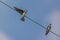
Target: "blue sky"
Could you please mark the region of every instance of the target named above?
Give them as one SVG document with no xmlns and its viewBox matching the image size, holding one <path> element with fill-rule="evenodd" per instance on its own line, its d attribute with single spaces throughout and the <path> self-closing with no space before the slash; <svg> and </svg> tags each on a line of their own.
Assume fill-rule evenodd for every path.
<svg viewBox="0 0 60 40">
<path fill-rule="evenodd" d="M 36 24 L 32 22 L 26 18 L 24 19 L 26 19 L 25 22 L 23 22 L 20 20 L 21 16 L 20 14 L 12 10 L 6 6 L 1 3 L 0 4 L 0 32 L 1 30 L 0 35 L 4 38 L 6 34 L 8 37 L 9 35 L 9 39 L 7 39 L 10 40 L 10 39 L 13 40 L 60 40 L 60 38 L 56 36 L 51 33 L 49 33 L 46 37 L 45 33 L 45 29 L 44 29 Z M 52 25 L 52 29 L 51 30 L 56 33 L 59 34 L 60 34 L 60 30 L 59 32 L 60 28 L 59 30 L 60 26 L 59 28 L 60 24 L 59 26 L 60 22 L 59 19 L 60 21 L 60 0 L 13 0 L 15 1 L 11 0 L 0 0 L 11 6 L 11 7 L 15 7 L 13 6 L 26 10 L 28 10 L 28 13 L 25 15 L 33 19 L 41 24 L 46 27 L 47 27 L 47 25 L 51 23 Z M 8 38 L 7 36 L 5 40 Z M 3 34 L 4 36 L 4 37 L 2 36 Z"/>
</svg>

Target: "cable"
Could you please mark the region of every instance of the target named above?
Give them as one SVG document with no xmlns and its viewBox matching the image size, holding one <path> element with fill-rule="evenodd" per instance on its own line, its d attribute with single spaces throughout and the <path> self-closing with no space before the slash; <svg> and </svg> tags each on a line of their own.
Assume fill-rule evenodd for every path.
<svg viewBox="0 0 60 40">
<path fill-rule="evenodd" d="M 32 19 L 26 16 L 25 17 L 34 23 L 40 26 L 45 29 L 47 29 L 45 27 Z M 10 6 L 6 4 L 0 0 L 1 3 L 7 6 L 13 10 L 15 11 L 14 8 L 13 8 Z M 57 34 L 51 31 L 49 31 L 58 37 L 60 37 L 60 35 Z"/>
<path fill-rule="evenodd" d="M 45 27 L 32 19 L 26 16 L 25 17 L 27 18 L 31 21 L 35 23 L 45 29 L 47 29 Z M 51 31 L 50 32 L 59 37 L 60 37 L 60 35 L 57 34 Z"/>
<path fill-rule="evenodd" d="M 30 18 L 26 16 L 25 17 L 27 18 L 31 21 L 44 28 L 45 30 L 46 28 L 37 22 Z"/>
<path fill-rule="evenodd" d="M 1 1 L 0 2 L 2 3 L 12 9 L 14 9 L 12 7 L 8 5 Z"/>
</svg>

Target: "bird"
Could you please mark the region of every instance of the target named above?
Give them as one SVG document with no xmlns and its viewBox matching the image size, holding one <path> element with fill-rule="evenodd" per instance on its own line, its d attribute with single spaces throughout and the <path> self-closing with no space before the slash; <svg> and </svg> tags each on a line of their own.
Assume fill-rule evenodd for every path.
<svg viewBox="0 0 60 40">
<path fill-rule="evenodd" d="M 46 29 L 46 31 L 45 35 L 47 35 L 51 29 L 51 24 L 49 24 Z"/>
<path fill-rule="evenodd" d="M 13 8 L 18 12 L 18 13 L 22 15 L 21 18 L 22 21 L 25 21 L 25 17 L 24 19 L 26 12 L 27 14 L 27 10 L 23 10 L 16 7 Z"/>
</svg>

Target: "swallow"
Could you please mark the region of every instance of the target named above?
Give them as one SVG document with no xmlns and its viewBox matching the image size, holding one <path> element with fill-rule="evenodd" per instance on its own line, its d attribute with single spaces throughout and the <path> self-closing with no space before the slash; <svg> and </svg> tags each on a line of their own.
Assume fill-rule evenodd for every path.
<svg viewBox="0 0 60 40">
<path fill-rule="evenodd" d="M 47 35 L 51 29 L 51 24 L 49 24 L 46 29 L 46 31 L 45 35 Z"/>
<path fill-rule="evenodd" d="M 25 17 L 24 19 L 26 13 L 28 12 L 25 10 L 20 9 L 16 7 L 14 7 L 17 12 L 22 15 L 21 18 L 22 21 L 25 21 Z"/>
</svg>

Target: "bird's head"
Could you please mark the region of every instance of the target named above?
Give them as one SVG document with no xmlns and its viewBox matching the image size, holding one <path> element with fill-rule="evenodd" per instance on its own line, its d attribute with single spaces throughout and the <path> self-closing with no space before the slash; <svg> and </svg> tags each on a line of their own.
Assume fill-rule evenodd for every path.
<svg viewBox="0 0 60 40">
<path fill-rule="evenodd" d="M 50 23 L 49 25 L 51 25 Z"/>
</svg>

